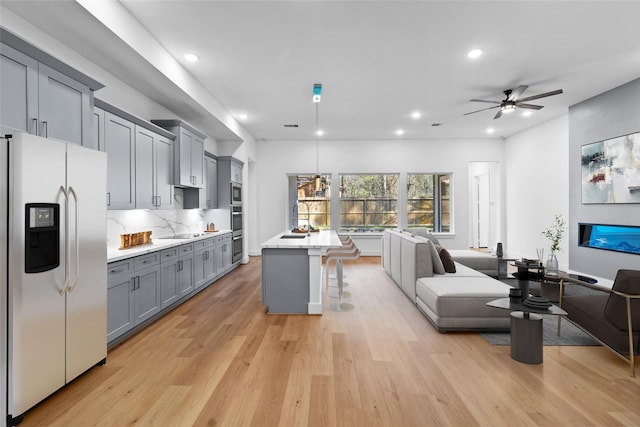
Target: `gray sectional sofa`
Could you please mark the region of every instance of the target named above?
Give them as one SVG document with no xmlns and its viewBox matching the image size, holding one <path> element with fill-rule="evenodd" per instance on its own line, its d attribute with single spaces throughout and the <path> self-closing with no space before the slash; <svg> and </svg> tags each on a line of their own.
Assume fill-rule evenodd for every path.
<svg viewBox="0 0 640 427">
<path fill-rule="evenodd" d="M 483 273 L 482 271 L 493 271 L 492 263 L 496 260 L 483 254 L 474 259 L 472 251 L 464 251 L 469 264 L 478 266 L 479 271 L 461 263 L 454 257 L 455 273 L 444 272 L 442 260 L 434 243 L 429 238 L 417 235 L 408 231 L 384 230 L 382 242 L 382 265 L 386 272 L 433 325 L 441 332 L 460 330 L 508 330 L 510 325 L 509 311 L 486 306 L 487 302 L 499 298 L 507 297 L 511 287 Z M 497 260 L 495 264 L 497 271 Z"/>
</svg>

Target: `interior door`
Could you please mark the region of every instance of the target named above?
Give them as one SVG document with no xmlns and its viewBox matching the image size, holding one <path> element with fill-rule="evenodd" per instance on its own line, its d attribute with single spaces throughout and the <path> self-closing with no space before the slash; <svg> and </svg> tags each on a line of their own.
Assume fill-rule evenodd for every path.
<svg viewBox="0 0 640 427">
<path fill-rule="evenodd" d="M 476 235 L 477 247 L 482 248 L 488 247 L 489 241 L 490 215 L 490 176 L 488 170 L 483 173 L 475 177 L 475 180 L 477 188 L 477 220 Z"/>
</svg>

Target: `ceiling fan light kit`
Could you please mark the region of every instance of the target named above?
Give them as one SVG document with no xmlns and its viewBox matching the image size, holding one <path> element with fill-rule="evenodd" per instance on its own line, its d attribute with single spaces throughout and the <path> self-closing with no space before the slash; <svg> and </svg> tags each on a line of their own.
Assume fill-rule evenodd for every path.
<svg viewBox="0 0 640 427">
<path fill-rule="evenodd" d="M 539 110 L 544 107 L 540 105 L 528 104 L 526 102 L 563 93 L 563 89 L 560 89 L 544 93 L 523 98 L 519 98 L 529 86 L 521 85 L 516 88 L 503 91 L 506 97 L 503 101 L 473 99 L 469 102 L 479 102 L 495 104 L 497 105 L 463 114 L 468 115 L 487 110 L 499 108 L 498 112 L 493 119 L 497 119 L 501 117 L 502 113 L 509 113 L 519 108 L 533 110 Z"/>
</svg>

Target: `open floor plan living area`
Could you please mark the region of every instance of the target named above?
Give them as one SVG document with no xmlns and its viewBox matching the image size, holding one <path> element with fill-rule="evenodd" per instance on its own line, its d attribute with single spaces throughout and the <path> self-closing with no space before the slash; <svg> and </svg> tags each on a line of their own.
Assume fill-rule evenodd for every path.
<svg viewBox="0 0 640 427">
<path fill-rule="evenodd" d="M 0 427 L 61 426 L 640 426 L 640 1 L 325 0 L 0 0 Z"/>
</svg>

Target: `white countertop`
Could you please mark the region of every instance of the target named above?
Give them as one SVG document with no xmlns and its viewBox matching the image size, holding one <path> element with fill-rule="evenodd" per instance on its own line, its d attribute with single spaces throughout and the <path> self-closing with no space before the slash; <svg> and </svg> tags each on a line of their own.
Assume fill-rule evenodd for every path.
<svg viewBox="0 0 640 427">
<path fill-rule="evenodd" d="M 196 241 L 218 236 L 222 234 L 231 233 L 231 230 L 220 230 L 216 232 L 207 232 L 206 235 L 185 239 L 170 239 L 152 238 L 152 244 L 131 247 L 127 249 L 107 248 L 107 262 L 112 262 L 146 254 L 173 247 L 178 246 Z"/>
<path fill-rule="evenodd" d="M 343 246 L 342 245 L 337 233 L 333 230 L 322 230 L 318 232 L 313 232 L 307 235 L 303 238 L 280 238 L 285 235 L 299 235 L 298 233 L 286 232 L 281 233 L 261 244 L 261 248 L 285 248 L 296 249 L 294 248 L 318 249 Z"/>
</svg>

